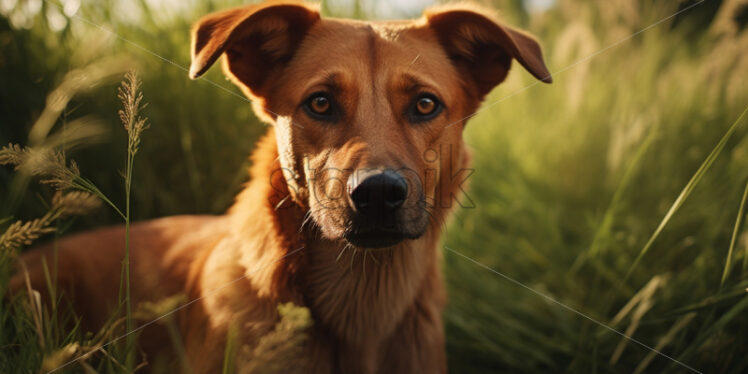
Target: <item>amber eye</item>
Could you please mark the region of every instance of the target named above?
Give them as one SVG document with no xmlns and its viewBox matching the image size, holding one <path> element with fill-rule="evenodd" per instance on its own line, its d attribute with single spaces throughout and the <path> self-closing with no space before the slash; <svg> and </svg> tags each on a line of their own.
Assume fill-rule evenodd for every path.
<svg viewBox="0 0 748 374">
<path fill-rule="evenodd" d="M 425 93 L 416 97 L 409 108 L 407 113 L 411 122 L 418 123 L 428 121 L 438 116 L 444 107 L 442 103 L 437 99 L 435 95 L 427 93 Z"/>
<path fill-rule="evenodd" d="M 335 122 L 337 118 L 337 112 L 333 100 L 329 94 L 325 92 L 318 92 L 309 96 L 304 102 L 302 106 L 306 113 L 315 120 L 326 122 Z"/>
<path fill-rule="evenodd" d="M 427 115 L 432 113 L 436 109 L 437 105 L 433 99 L 429 97 L 422 97 L 417 101 L 416 106 L 417 112 L 421 115 Z"/>
<path fill-rule="evenodd" d="M 331 106 L 332 108 L 331 99 L 324 93 L 315 93 L 307 99 L 306 105 L 309 111 L 314 114 L 323 116 L 331 114 Z"/>
</svg>

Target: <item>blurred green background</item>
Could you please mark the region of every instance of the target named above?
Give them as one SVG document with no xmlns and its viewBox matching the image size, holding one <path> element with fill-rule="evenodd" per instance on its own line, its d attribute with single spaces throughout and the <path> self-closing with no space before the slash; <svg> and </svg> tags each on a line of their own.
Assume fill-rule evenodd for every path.
<svg viewBox="0 0 748 374">
<path fill-rule="evenodd" d="M 636 266 L 632 266 L 681 191 L 748 104 L 748 2 L 739 0 L 673 1 L 619 0 L 499 0 L 481 2 L 496 9 L 508 23 L 532 32 L 541 42 L 555 83 L 551 85 L 533 85 L 533 78 L 518 67 L 488 98 L 481 112 L 469 122 L 465 136 L 475 155 L 469 195 L 476 206 L 459 210 L 447 230 L 446 246 L 704 372 L 741 373 L 748 371 L 748 234 L 736 223 L 748 175 L 748 123 L 745 119 Z M 214 68 L 206 76 L 211 81 L 190 81 L 184 68 L 189 67 L 189 27 L 197 17 L 240 1 L 112 0 L 83 1 L 0 0 L 0 144 L 29 144 L 29 130 L 47 103 L 47 96 L 74 70 L 88 72 L 96 63 L 111 67 L 108 78 L 79 87 L 56 124 L 56 132 L 81 118 L 105 130 L 106 135 L 65 151 L 79 164 L 82 173 L 118 204 L 124 199 L 123 170 L 127 140 L 117 117 L 116 87 L 123 74 L 117 67 L 134 67 L 141 75 L 150 124 L 135 162 L 132 212 L 137 220 L 173 214 L 224 212 L 246 178 L 247 158 L 256 139 L 266 130 L 234 87 Z M 455 373 L 624 372 L 685 372 L 685 368 L 446 250 L 443 256 L 450 301 L 445 315 L 450 371 Z M 0 218 L 31 219 L 45 213 L 52 190 L 15 180 L 12 168 L 0 166 Z M 429 2 L 335 0 L 321 4 L 325 15 L 370 19 L 416 17 Z M 41 356 L 70 341 L 64 334 L 49 347 L 26 352 L 22 358 L 0 354 L 0 367 L 35 372 Z M 75 220 L 72 231 L 121 222 L 111 210 L 102 209 L 96 214 Z M 725 263 L 735 236 L 732 262 Z M 726 267 L 731 270 L 723 285 L 721 280 Z"/>
</svg>

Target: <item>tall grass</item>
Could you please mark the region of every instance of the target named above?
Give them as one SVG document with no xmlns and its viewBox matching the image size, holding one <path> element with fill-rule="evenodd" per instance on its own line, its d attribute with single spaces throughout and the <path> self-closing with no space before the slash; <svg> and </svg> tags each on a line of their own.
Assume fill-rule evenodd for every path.
<svg viewBox="0 0 748 374">
<path fill-rule="evenodd" d="M 128 135 L 126 169 L 124 176 L 125 190 L 127 194 L 124 212 L 91 182 L 81 176 L 77 163 L 66 160 L 64 151 L 71 145 L 68 141 L 83 139 L 97 133 L 83 127 L 76 127 L 72 138 L 64 127 L 60 134 L 48 137 L 58 116 L 72 97 L 80 91 L 80 79 L 94 82 L 116 71 L 116 65 L 108 67 L 105 74 L 97 74 L 98 65 L 91 65 L 79 72 L 70 73 L 60 86 L 49 95 L 45 109 L 30 131 L 30 141 L 38 146 L 34 148 L 11 144 L 0 149 L 0 165 L 10 165 L 15 167 L 22 184 L 26 184 L 31 176 L 42 177 L 41 183 L 52 186 L 57 191 L 48 210 L 42 217 L 29 221 L 15 221 L 8 226 L 0 236 L 0 269 L 5 283 L 12 268 L 25 274 L 26 270 L 20 262 L 20 270 L 13 260 L 20 249 L 31 244 L 44 235 L 60 231 L 54 224 L 59 219 L 88 213 L 104 201 L 125 221 L 125 256 L 123 260 L 121 285 L 126 292 L 120 299 L 125 308 L 125 327 L 124 368 L 130 372 L 135 369 L 136 337 L 133 330 L 133 318 L 130 288 L 130 231 L 130 196 L 134 158 L 139 148 L 142 131 L 148 128 L 147 120 L 139 116 L 139 112 L 145 107 L 138 77 L 133 71 L 127 73 L 117 95 L 124 107 L 119 112 L 120 119 Z M 50 338 L 46 331 L 59 328 L 57 314 L 59 302 L 57 295 L 56 273 L 50 274 L 45 262 L 45 274 L 52 307 L 51 313 L 45 313 L 38 291 L 31 288 L 26 274 L 30 308 L 39 345 L 45 355 L 41 362 L 42 370 L 52 370 L 66 363 L 67 359 L 76 355 L 81 349 L 77 343 L 68 343 L 61 349 L 50 351 L 48 346 L 59 344 L 60 339 Z M 116 332 L 117 319 L 103 329 Z M 22 318 L 23 310 L 16 311 L 16 318 Z M 111 333 L 102 334 L 102 338 L 111 338 Z M 119 365 L 118 360 L 110 355 L 113 361 Z M 2 295 L 7 286 L 3 282 Z M 73 328 L 72 334 L 77 333 L 77 328 Z M 98 347 L 87 352 L 92 352 L 102 347 Z M 56 138 L 63 137 L 62 143 Z M 107 345 L 100 341 L 99 346 Z M 55 251 L 55 268 L 57 256 Z"/>
<path fill-rule="evenodd" d="M 565 68 L 677 11 L 673 2 L 560 0 L 546 13 L 526 13 L 518 1 L 494 1 L 510 23 L 529 29 L 540 38 L 552 72 L 562 70 L 551 86 L 537 85 L 512 95 L 535 81 L 516 65 L 506 82 L 489 95 L 487 108 L 469 122 L 464 138 L 474 151 L 474 169 L 469 194 L 476 207 L 460 210 L 447 231 L 446 246 L 703 372 L 743 373 L 748 369 L 747 336 L 748 238 L 745 229 L 746 182 L 748 178 L 748 126 L 737 119 L 748 104 L 748 34 L 741 27 L 739 2 L 710 0 L 583 63 Z M 30 144 L 28 135 L 37 118 L 53 118 L 49 129 L 67 126 L 69 135 L 91 113 L 104 128 L 116 128 L 118 103 L 113 83 L 88 84 L 51 115 L 44 115 L 45 97 L 66 78 L 62 72 L 81 68 L 116 50 L 138 63 L 150 104 L 149 117 L 156 124 L 137 155 L 146 162 L 133 163 L 129 150 L 112 144 L 130 144 L 128 132 L 111 131 L 107 142 L 80 148 L 92 138 L 66 136 L 66 157 L 73 157 L 111 207 L 126 207 L 119 213 L 103 210 L 54 227 L 69 232 L 111 223 L 182 213 L 222 213 L 246 177 L 247 156 L 257 136 L 264 131 L 246 102 L 202 82 L 188 82 L 184 72 L 73 16 L 60 32 L 48 27 L 44 13 L 53 8 L 47 2 L 29 30 L 0 20 L 2 56 L 0 95 L 0 144 Z M 683 367 L 447 251 L 443 259 L 450 300 L 445 316 L 449 367 L 454 373 L 619 372 L 683 372 Z M 96 350 L 112 337 L 111 329 L 87 335 L 76 329 L 66 331 L 30 300 L 0 306 L 0 346 L 0 371 L 34 372 Z M 212 1 L 174 12 L 149 7 L 147 1 L 133 7 L 143 18 L 123 18 L 111 2 L 82 7 L 75 16 L 91 20 L 183 67 L 188 65 L 188 29 L 192 19 L 233 2 Z M 53 192 L 17 178 L 11 168 L 0 168 L 0 232 L 17 220 L 29 222 L 48 213 Z M 128 350 L 112 350 L 64 369 L 71 371 L 90 368 L 106 372 L 119 370 Z M 338 15 L 366 18 L 372 3 L 350 8 L 322 6 Z M 64 321 L 75 321 L 64 304 L 59 306 Z M 126 316 L 112 324 L 114 330 L 133 322 Z M 37 326 L 56 325 L 40 340 Z M 138 184 L 121 183 L 122 160 L 127 160 L 123 174 Z M 207 78 L 224 84 L 217 68 Z M 7 269 L 0 279 L 0 294 L 7 279 Z M 232 345 L 227 357 L 244 347 Z M 275 348 L 283 339 L 266 343 Z"/>
<path fill-rule="evenodd" d="M 737 119 L 748 104 L 745 48 L 748 38 L 736 28 L 717 24 L 732 20 L 726 15 L 694 36 L 686 12 L 676 28 L 670 21 L 555 77 L 551 87 L 535 86 L 479 114 L 466 128 L 467 142 L 474 147 L 475 172 L 470 193 L 477 208 L 460 211 L 448 233 L 448 246 L 573 308 L 703 372 L 742 372 L 747 368 L 746 341 L 745 294 L 748 275 L 739 265 L 748 242 L 741 219 L 746 214 L 741 201 L 748 172 L 748 124 Z M 451 297 L 446 317 L 451 368 L 456 372 L 490 372 L 501 369 L 511 372 L 685 372 L 684 368 L 488 272 L 476 273 L 475 265 L 447 252 L 445 268 Z M 554 72 L 676 11 L 673 5 L 611 2 L 588 5 L 566 0 L 556 9 L 530 21 L 545 46 Z M 533 82 L 527 74 L 515 72 L 487 101 L 496 101 Z"/>
<path fill-rule="evenodd" d="M 126 307 L 127 361 L 127 366 L 131 371 L 134 367 L 135 337 L 132 333 L 133 329 L 132 306 L 130 284 L 130 237 L 131 205 L 132 173 L 135 156 L 139 148 L 142 132 L 148 128 L 147 120 L 139 116 L 139 112 L 147 105 L 142 102 L 143 97 L 140 91 L 141 83 L 135 73 L 131 71 L 126 76 L 124 81 L 118 91 L 118 97 L 124 106 L 118 113 L 121 121 L 128 135 L 126 168 L 125 175 L 125 212 L 124 216 L 125 230 L 125 256 L 123 260 L 123 280 L 125 292 L 124 300 Z"/>
</svg>

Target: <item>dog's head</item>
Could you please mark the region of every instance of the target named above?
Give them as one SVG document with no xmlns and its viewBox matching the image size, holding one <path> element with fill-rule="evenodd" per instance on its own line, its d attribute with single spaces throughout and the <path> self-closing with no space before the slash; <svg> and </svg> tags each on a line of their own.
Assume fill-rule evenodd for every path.
<svg viewBox="0 0 748 374">
<path fill-rule="evenodd" d="M 321 18 L 316 7 L 299 3 L 271 2 L 212 14 L 200 20 L 193 31 L 191 78 L 199 77 L 223 54 L 225 73 L 252 99 L 258 116 L 274 125 L 283 173 L 294 198 L 308 209 L 324 236 L 333 239 L 344 239 L 358 247 L 386 247 L 423 235 L 431 219 L 441 217 L 442 211 L 451 204 L 462 178 L 454 176 L 467 162 L 461 139 L 463 126 L 490 90 L 505 79 L 513 59 L 517 61 L 538 79 L 549 83 L 551 79 L 543 61 L 540 47 L 530 36 L 496 22 L 488 11 L 470 7 L 439 8 L 427 11 L 419 20 L 371 22 Z"/>
</svg>

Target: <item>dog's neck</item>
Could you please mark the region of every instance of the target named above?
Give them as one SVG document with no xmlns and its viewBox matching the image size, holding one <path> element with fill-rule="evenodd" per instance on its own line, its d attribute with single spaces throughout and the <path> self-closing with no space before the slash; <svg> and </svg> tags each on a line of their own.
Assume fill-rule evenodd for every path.
<svg viewBox="0 0 748 374">
<path fill-rule="evenodd" d="M 396 329 L 407 309 L 418 295 L 427 276 L 438 272 L 438 255 L 439 225 L 431 225 L 421 238 L 403 242 L 392 248 L 384 250 L 364 250 L 351 247 L 340 241 L 323 239 L 312 225 L 302 225 L 305 211 L 278 190 L 283 181 L 271 180 L 281 174 L 272 172 L 279 168 L 275 139 L 271 130 L 259 144 L 253 160 L 252 180 L 229 213 L 244 226 L 242 237 L 265 237 L 258 246 L 248 246 L 255 253 L 245 253 L 241 255 L 249 278 L 255 280 L 254 284 L 273 285 L 257 290 L 260 294 L 282 302 L 292 301 L 309 307 L 315 320 L 315 326 L 325 329 L 341 343 L 351 346 L 374 346 Z M 255 272 L 251 271 L 259 265 L 267 267 Z M 258 222 L 269 216 L 272 222 Z M 257 201 L 261 195 L 266 201 Z"/>
</svg>

